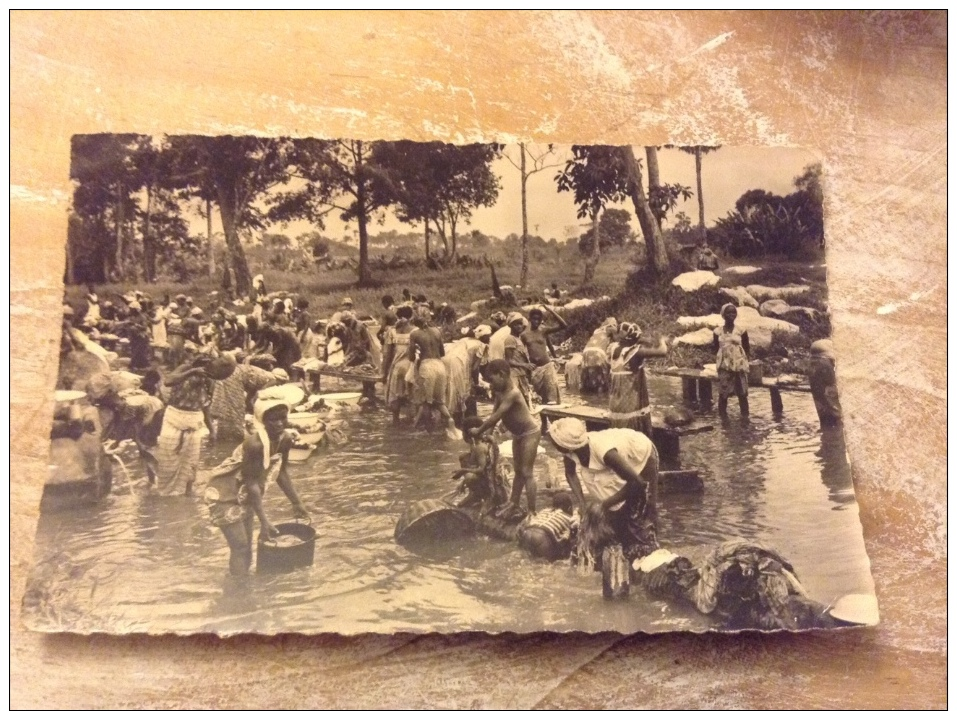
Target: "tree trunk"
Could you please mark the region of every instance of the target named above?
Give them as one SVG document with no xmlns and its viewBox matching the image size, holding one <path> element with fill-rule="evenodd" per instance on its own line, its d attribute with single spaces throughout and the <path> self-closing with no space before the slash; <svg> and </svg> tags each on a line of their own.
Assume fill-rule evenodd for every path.
<svg viewBox="0 0 957 711">
<path fill-rule="evenodd" d="M 704 206 L 702 183 L 702 152 L 700 146 L 696 146 L 694 155 L 695 159 L 698 204 L 699 210 L 699 229 L 701 241 L 705 244 L 707 243 L 707 234 L 705 225 Z"/>
<path fill-rule="evenodd" d="M 430 222 L 427 217 L 424 221 L 424 228 L 425 236 L 424 234 L 425 246 L 425 257 L 427 261 L 431 256 L 430 249 Z"/>
<path fill-rule="evenodd" d="M 527 287 L 528 264 L 528 232 L 527 209 L 527 181 L 528 175 L 526 169 L 526 152 L 524 142 L 520 146 L 521 195 L 522 219 L 522 246 L 521 261 L 520 284 L 523 290 Z"/>
<path fill-rule="evenodd" d="M 592 224 L 593 242 L 591 252 L 586 258 L 583 280 L 583 286 L 587 286 L 592 283 L 598 262 L 600 258 L 600 209 L 593 211 L 592 218 Z"/>
<path fill-rule="evenodd" d="M 362 148 L 362 141 L 356 141 L 355 161 L 356 179 L 356 207 L 358 227 L 359 251 L 358 284 L 363 287 L 371 282 L 371 274 L 368 259 L 368 245 L 366 201 L 366 185 L 363 173 Z"/>
<path fill-rule="evenodd" d="M 443 261 L 447 260 L 449 253 L 449 244 L 446 232 L 446 222 L 443 216 L 442 221 L 436 220 L 437 232 L 442 241 L 443 247 Z"/>
<path fill-rule="evenodd" d="M 124 278 L 123 260 L 124 248 L 124 237 L 123 232 L 125 220 L 125 211 L 123 189 L 119 184 L 116 189 L 116 202 L 114 210 L 115 253 L 114 258 L 114 268 L 119 281 Z"/>
<path fill-rule="evenodd" d="M 212 222 L 212 217 L 211 213 L 212 207 L 212 201 L 207 197 L 206 202 L 207 238 L 207 254 L 208 274 L 210 278 L 215 277 L 216 272 L 215 255 L 213 239 Z"/>
<path fill-rule="evenodd" d="M 147 198 L 143 226 L 143 236 L 144 276 L 147 283 L 154 283 L 156 275 L 156 252 L 154 240 L 151 231 L 151 217 L 153 194 L 153 185 L 147 182 L 146 189 Z"/>
<path fill-rule="evenodd" d="M 451 247 L 451 251 L 448 257 L 447 261 L 451 262 L 455 259 L 457 252 L 457 222 L 456 218 L 452 217 L 449 219 Z"/>
<path fill-rule="evenodd" d="M 624 146 L 626 168 L 629 175 L 629 190 L 645 242 L 648 255 L 648 267 L 653 273 L 661 275 L 665 273 L 670 265 L 662 234 L 657 225 L 642 186 L 640 169 L 631 146 Z"/>
<path fill-rule="evenodd" d="M 234 185 L 217 184 L 218 201 L 229 258 L 232 264 L 237 295 L 250 295 L 252 290 L 252 280 L 237 228 L 237 206 L 235 202 Z"/>
<path fill-rule="evenodd" d="M 646 146 L 645 148 L 648 173 L 648 191 L 649 199 L 661 187 L 659 166 L 658 161 L 657 147 L 653 146 Z M 653 212 L 659 231 L 661 230 L 662 224 L 662 215 Z"/>
</svg>

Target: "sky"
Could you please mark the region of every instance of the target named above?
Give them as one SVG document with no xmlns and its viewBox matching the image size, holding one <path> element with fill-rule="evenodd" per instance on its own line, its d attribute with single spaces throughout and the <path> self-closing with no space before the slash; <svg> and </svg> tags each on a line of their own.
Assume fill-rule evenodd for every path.
<svg viewBox="0 0 957 711">
<path fill-rule="evenodd" d="M 819 160 L 813 153 L 799 148 L 744 146 L 723 146 L 718 150 L 703 156 L 702 175 L 706 222 L 709 226 L 732 210 L 737 199 L 749 189 L 762 189 L 782 195 L 793 191 L 793 179 L 803 172 L 804 167 Z M 586 220 L 578 220 L 571 192 L 557 193 L 554 177 L 559 168 L 551 168 L 531 176 L 527 183 L 529 232 L 548 239 L 553 237 L 561 241 L 580 235 Z M 518 169 L 503 157 L 492 165 L 501 182 L 501 189 L 495 206 L 475 210 L 470 225 L 460 228 L 460 233 L 476 229 L 486 234 L 501 237 L 522 232 L 520 179 Z M 691 199 L 679 203 L 677 211 L 684 211 L 695 225 L 698 219 L 694 156 L 675 149 L 661 149 L 658 154 L 661 182 L 688 185 L 694 194 Z M 334 214 L 327 218 L 323 235 L 337 239 L 356 233 L 355 223 L 344 223 Z M 400 232 L 422 231 L 421 225 L 408 225 L 400 222 L 389 212 L 383 225 L 369 224 L 370 235 L 394 229 Z M 314 225 L 301 221 L 268 229 L 295 237 L 315 231 Z M 563 164 L 571 153 L 569 147 L 556 147 L 553 162 Z M 642 160 L 643 179 L 647 180 L 643 147 L 635 146 L 635 155 Z M 508 145 L 504 151 L 518 163 L 519 149 L 517 145 Z M 191 231 L 205 233 L 205 222 L 196 219 Z M 531 151 L 543 151 L 546 146 L 530 146 Z M 638 231 L 637 221 L 632 214 L 632 227 Z M 630 202 L 621 206 L 634 213 Z M 222 228 L 217 218 L 213 226 Z"/>
</svg>

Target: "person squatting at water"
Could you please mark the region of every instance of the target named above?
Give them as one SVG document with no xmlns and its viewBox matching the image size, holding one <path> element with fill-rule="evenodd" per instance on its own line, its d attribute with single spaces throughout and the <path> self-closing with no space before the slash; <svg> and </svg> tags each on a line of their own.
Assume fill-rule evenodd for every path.
<svg viewBox="0 0 957 711">
<path fill-rule="evenodd" d="M 289 405 L 281 400 L 258 400 L 254 407 L 254 412 L 244 442 L 211 474 L 205 494 L 211 522 L 220 528 L 230 548 L 229 570 L 231 575 L 238 576 L 248 574 L 252 560 L 252 543 L 254 516 L 260 520 L 260 539 L 271 540 L 280 532 L 269 521 L 264 510 L 263 497 L 271 474 L 275 472 L 277 484 L 292 504 L 294 517 L 306 519 L 310 518 L 287 471 L 288 453 L 294 442 L 294 436 L 286 430 Z"/>
<path fill-rule="evenodd" d="M 543 403 L 550 404 L 560 404 L 560 392 L 556 369 L 552 359 L 556 354 L 548 337 L 567 328 L 567 323 L 546 304 L 544 309 L 557 320 L 558 325 L 546 328 L 542 328 L 545 314 L 543 310 L 536 307 L 529 312 L 529 319 L 530 328 L 520 333 L 520 338 L 527 350 L 528 358 L 533 368 L 530 374 L 531 386 Z"/>
<path fill-rule="evenodd" d="M 728 398 L 733 394 L 737 395 L 741 416 L 746 419 L 749 415 L 748 390 L 748 380 L 750 352 L 749 336 L 745 329 L 735 324 L 737 310 L 734 304 L 728 303 L 721 307 L 720 313 L 725 323 L 714 330 L 713 346 L 717 355 L 716 363 L 718 375 L 719 396 L 718 403 L 719 414 L 723 417 L 727 415 Z"/>
<path fill-rule="evenodd" d="M 437 411 L 443 419 L 447 436 L 451 439 L 461 439 L 462 435 L 455 427 L 452 416 L 445 403 L 447 384 L 447 369 L 441 358 L 446 354 L 441 334 L 437 328 L 429 326 L 425 316 L 419 312 L 412 320 L 416 328 L 410 335 L 407 356 L 414 364 L 406 376 L 406 381 L 412 380 L 414 384 L 414 399 L 418 406 L 414 426 L 418 426 L 427 411 Z"/>
<path fill-rule="evenodd" d="M 595 560 L 600 560 L 603 547 L 618 543 L 629 562 L 646 555 L 658 548 L 656 533 L 656 514 L 659 462 L 658 452 L 651 440 L 641 432 L 628 429 L 610 429 L 588 433 L 584 422 L 573 418 L 564 418 L 553 421 L 547 430 L 549 438 L 564 458 L 565 474 L 582 519 L 578 548 Z"/>
<path fill-rule="evenodd" d="M 485 375 L 495 396 L 494 411 L 480 426 L 471 429 L 470 436 L 478 438 L 495 427 L 500 421 L 513 437 L 512 446 L 515 474 L 508 504 L 494 514 L 498 517 L 507 520 L 522 519 L 528 514 L 534 515 L 536 511 L 536 484 L 534 476 L 534 466 L 541 434 L 540 425 L 531 415 L 526 400 L 512 381 L 510 365 L 505 360 L 493 360 L 486 366 Z M 519 504 L 524 487 L 529 511 L 524 511 Z"/>
</svg>

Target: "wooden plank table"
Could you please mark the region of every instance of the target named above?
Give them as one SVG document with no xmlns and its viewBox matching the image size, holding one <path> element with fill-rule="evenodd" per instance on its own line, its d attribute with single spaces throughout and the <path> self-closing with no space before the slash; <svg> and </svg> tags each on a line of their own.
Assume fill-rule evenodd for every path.
<svg viewBox="0 0 957 711">
<path fill-rule="evenodd" d="M 651 370 L 651 374 L 673 377 L 679 377 L 682 381 L 682 391 L 683 397 L 686 401 L 708 403 L 712 402 L 712 395 L 713 383 L 718 380 L 717 373 L 700 369 L 685 368 Z M 783 413 L 783 402 L 781 398 L 781 391 L 804 392 L 810 393 L 811 389 L 805 377 L 796 381 L 786 376 L 762 378 L 760 384 L 749 380 L 749 387 L 758 387 L 768 389 L 770 393 L 772 412 L 777 415 Z"/>
</svg>

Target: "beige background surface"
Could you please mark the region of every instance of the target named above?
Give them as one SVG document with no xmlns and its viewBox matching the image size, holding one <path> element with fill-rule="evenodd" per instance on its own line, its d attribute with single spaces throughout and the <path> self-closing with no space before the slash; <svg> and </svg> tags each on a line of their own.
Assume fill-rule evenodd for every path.
<svg viewBox="0 0 957 711">
<path fill-rule="evenodd" d="M 684 706 L 940 707 L 945 703 L 946 597 L 946 18 L 945 14 L 779 13 L 413 13 L 287 14 L 13 13 L 11 20 L 11 289 L 29 293 L 34 311 L 21 311 L 12 334 L 11 609 L 12 704 L 20 707 L 355 706 Z M 799 144 L 815 149 L 826 161 L 828 260 L 840 380 L 857 493 L 884 619 L 880 628 L 839 634 L 707 636 L 541 636 L 186 638 L 41 636 L 21 627 L 18 611 L 31 556 L 49 432 L 68 195 L 69 137 L 74 133 L 103 131 L 277 133 L 368 138 L 637 143 Z"/>
</svg>

